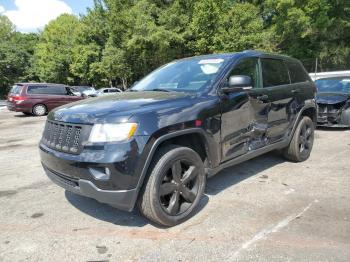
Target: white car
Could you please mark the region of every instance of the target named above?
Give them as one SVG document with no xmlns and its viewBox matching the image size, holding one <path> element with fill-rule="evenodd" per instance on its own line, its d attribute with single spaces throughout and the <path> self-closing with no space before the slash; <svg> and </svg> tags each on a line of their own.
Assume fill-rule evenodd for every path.
<svg viewBox="0 0 350 262">
<path fill-rule="evenodd" d="M 74 94 L 79 96 L 90 97 L 95 96 L 96 92 L 95 88 L 87 86 L 72 86 L 71 88 Z"/>
<path fill-rule="evenodd" d="M 122 91 L 121 89 L 117 88 L 102 88 L 98 90 L 97 89 L 95 96 L 101 96 L 110 94 L 121 93 Z"/>
</svg>

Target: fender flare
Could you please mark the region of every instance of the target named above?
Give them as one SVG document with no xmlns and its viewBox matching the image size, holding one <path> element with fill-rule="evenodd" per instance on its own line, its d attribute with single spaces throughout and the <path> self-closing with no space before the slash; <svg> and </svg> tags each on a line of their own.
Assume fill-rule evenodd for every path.
<svg viewBox="0 0 350 262">
<path fill-rule="evenodd" d="M 311 108 L 315 110 L 315 119 L 312 119 L 315 125 L 315 129 L 316 128 L 317 122 L 317 115 L 318 111 L 317 107 L 316 102 L 312 101 L 314 102 L 309 101 L 308 103 L 304 105 L 298 114 L 295 121 L 291 132 L 288 141 L 288 145 L 292 139 L 297 128 L 298 124 L 300 121 L 303 115 L 303 114 L 306 110 Z"/>
<path fill-rule="evenodd" d="M 138 183 L 135 189 L 136 190 L 135 199 L 133 200 L 134 204 L 135 205 L 140 192 L 144 184 L 145 179 L 155 153 L 159 147 L 161 143 L 162 143 L 168 140 L 182 135 L 191 134 L 197 134 L 201 135 L 202 139 L 203 139 L 206 152 L 209 158 L 213 156 L 210 152 L 210 148 L 208 146 L 208 142 L 206 138 L 206 134 L 204 130 L 200 128 L 188 128 L 190 129 L 186 129 L 178 131 L 163 135 L 156 139 L 151 148 L 141 172 Z"/>
</svg>

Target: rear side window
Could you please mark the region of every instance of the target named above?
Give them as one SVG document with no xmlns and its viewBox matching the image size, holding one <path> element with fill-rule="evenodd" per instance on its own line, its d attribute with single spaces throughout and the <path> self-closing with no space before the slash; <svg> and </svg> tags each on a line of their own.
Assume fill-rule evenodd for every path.
<svg viewBox="0 0 350 262">
<path fill-rule="evenodd" d="M 289 62 L 288 60 L 287 65 L 290 74 L 291 82 L 293 83 L 308 82 L 309 80 L 309 78 L 306 72 L 300 63 L 294 62 Z"/>
<path fill-rule="evenodd" d="M 23 86 L 18 85 L 14 85 L 11 89 L 9 93 L 12 95 L 17 95 L 21 93 L 22 89 Z"/>
<path fill-rule="evenodd" d="M 66 95 L 67 93 L 67 89 L 66 91 L 65 87 L 59 86 L 28 86 L 27 94 L 38 94 L 57 95 Z"/>
<path fill-rule="evenodd" d="M 287 68 L 282 60 L 276 59 L 262 59 L 261 62 L 262 66 L 263 82 L 263 86 L 266 87 L 270 87 L 288 84 L 290 84 L 290 81 L 288 72 Z"/>
</svg>

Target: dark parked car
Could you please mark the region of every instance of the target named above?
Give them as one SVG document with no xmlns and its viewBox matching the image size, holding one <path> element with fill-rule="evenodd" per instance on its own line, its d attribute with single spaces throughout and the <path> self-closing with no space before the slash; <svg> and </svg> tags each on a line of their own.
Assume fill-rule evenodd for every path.
<svg viewBox="0 0 350 262">
<path fill-rule="evenodd" d="M 64 85 L 52 84 L 24 83 L 14 84 L 8 95 L 7 102 L 7 108 L 12 111 L 21 112 L 27 115 L 33 114 L 37 116 L 42 116 L 44 115 L 53 109 L 62 105 L 80 100 L 83 97 L 74 95 L 70 88 Z"/>
<path fill-rule="evenodd" d="M 319 109 L 318 117 L 317 122 L 319 126 L 336 127 L 350 127 L 350 76 L 339 76 L 335 77 L 331 77 L 319 79 L 315 81 L 318 91 L 317 98 L 317 102 Z"/>
<path fill-rule="evenodd" d="M 207 177 L 216 174 L 222 169 L 276 149 L 281 150 L 287 159 L 297 162 L 308 160 L 313 144 L 317 110 L 315 101 L 316 87 L 299 61 L 285 56 L 273 55 L 252 51 L 246 51 L 240 53 L 202 56 L 185 59 L 170 63 L 158 69 L 139 82 L 128 92 L 121 93 L 117 96 L 106 96 L 84 101 L 61 107 L 53 111 L 49 115 L 40 145 L 41 160 L 44 168 L 51 180 L 69 191 L 89 197 L 123 210 L 131 211 L 136 204 L 144 216 L 157 223 L 168 226 L 176 225 L 189 218 L 197 207 L 204 191 Z"/>
</svg>

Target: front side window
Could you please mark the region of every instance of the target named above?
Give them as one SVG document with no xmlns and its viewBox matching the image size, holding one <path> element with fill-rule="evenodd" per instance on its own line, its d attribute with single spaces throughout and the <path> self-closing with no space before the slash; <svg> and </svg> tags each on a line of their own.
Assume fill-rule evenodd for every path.
<svg viewBox="0 0 350 262">
<path fill-rule="evenodd" d="M 251 78 L 252 82 L 252 87 L 255 88 L 259 86 L 259 68 L 258 59 L 256 58 L 248 58 L 239 62 L 230 73 L 229 77 L 234 76 L 241 75 L 248 76 Z"/>
<path fill-rule="evenodd" d="M 283 85 L 290 84 L 289 76 L 288 71 L 283 61 L 278 59 L 262 59 L 261 62 L 262 68 L 263 82 L 263 86 L 266 87 L 270 87 Z"/>
<path fill-rule="evenodd" d="M 213 83 L 226 61 L 224 58 L 212 58 L 204 59 L 197 57 L 198 58 L 187 59 L 173 62 L 162 67 L 148 75 L 134 86 L 130 91 L 167 91 L 190 92 L 196 92 Z"/>
<path fill-rule="evenodd" d="M 316 80 L 315 83 L 319 92 L 330 93 L 345 93 L 350 94 L 350 77 L 337 77 L 335 78 L 329 78 Z"/>
</svg>

